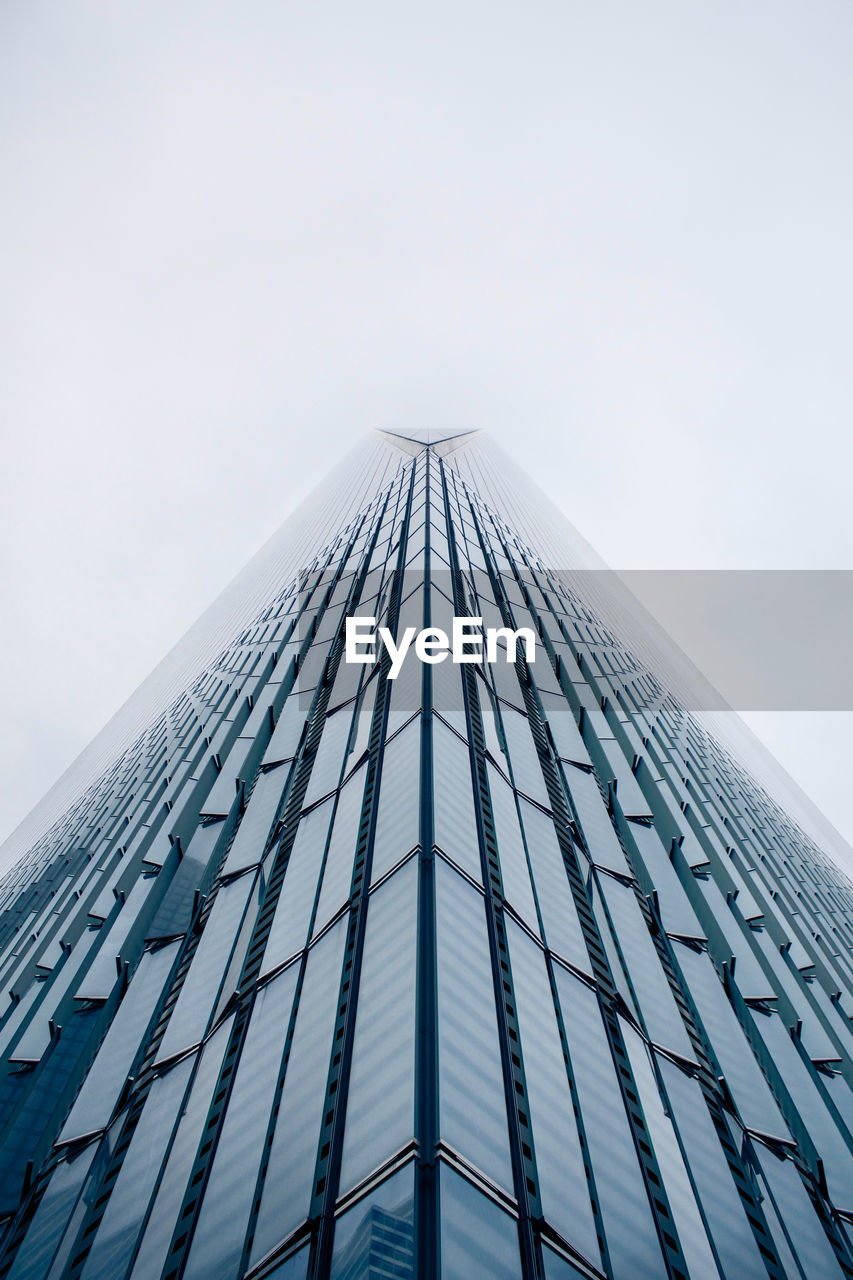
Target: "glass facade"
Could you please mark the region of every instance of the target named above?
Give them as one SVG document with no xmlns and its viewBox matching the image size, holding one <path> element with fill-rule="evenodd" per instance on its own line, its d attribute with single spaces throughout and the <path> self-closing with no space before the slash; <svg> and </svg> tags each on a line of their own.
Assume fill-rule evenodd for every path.
<svg viewBox="0 0 853 1280">
<path fill-rule="evenodd" d="M 680 697 L 676 682 L 616 625 L 607 601 L 585 596 L 567 544 L 516 473 L 477 434 L 380 436 L 356 451 L 299 521 L 260 553 L 34 818 L 26 847 L 11 843 L 0 888 L 0 970 L 9 999 L 0 1022 L 0 1275 L 16 1280 L 249 1280 L 665 1278 L 672 1280 L 819 1280 L 853 1275 L 853 1049 L 850 994 L 853 888 L 833 859 Z M 448 626 L 453 615 L 537 633 L 537 661 L 428 665 L 410 655 L 393 682 L 387 652 L 367 666 L 344 662 L 344 617 L 357 613 L 390 628 Z"/>
</svg>

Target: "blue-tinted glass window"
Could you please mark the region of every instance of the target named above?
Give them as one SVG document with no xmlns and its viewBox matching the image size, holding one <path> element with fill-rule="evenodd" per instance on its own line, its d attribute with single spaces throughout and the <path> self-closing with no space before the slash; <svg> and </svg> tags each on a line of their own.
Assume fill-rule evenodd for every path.
<svg viewBox="0 0 853 1280">
<path fill-rule="evenodd" d="M 583 769 L 570 765 L 562 768 L 592 860 L 598 865 L 612 869 L 624 875 L 630 875 L 631 871 L 616 835 L 594 776 Z"/>
<path fill-rule="evenodd" d="M 347 705 L 334 714 L 327 717 L 312 768 L 309 783 L 302 804 L 307 807 L 323 796 L 334 790 L 339 783 L 345 750 L 349 736 L 352 719 L 353 709 L 351 705 Z"/>
<path fill-rule="evenodd" d="M 162 1060 L 174 1053 L 198 1042 L 204 1035 L 216 997 L 219 991 L 250 895 L 255 883 L 255 873 L 250 872 L 235 881 L 220 887 L 215 899 L 159 1048 L 158 1057 Z"/>
<path fill-rule="evenodd" d="M 340 1180 L 342 1193 L 351 1188 L 385 1159 L 412 1138 L 414 1129 L 414 1077 L 417 861 L 412 859 L 371 895 L 368 906 L 364 956 L 359 991 Z"/>
<path fill-rule="evenodd" d="M 526 839 L 535 888 L 543 923 L 546 942 L 549 948 L 585 971 L 589 971 L 590 963 L 579 921 L 562 853 L 551 818 L 535 806 L 522 799 L 520 803 L 522 823 Z"/>
<path fill-rule="evenodd" d="M 651 1209 L 614 1064 L 595 993 L 560 967 L 554 968 L 571 1061 L 611 1263 L 615 1276 L 654 1275 L 665 1270 Z"/>
<path fill-rule="evenodd" d="M 7 1280 L 29 1280 L 46 1275 L 64 1233 L 71 1235 L 73 1228 L 73 1212 L 84 1182 L 98 1149 L 98 1143 L 93 1143 L 75 1158 L 65 1160 L 57 1166 L 42 1197 L 34 1218 L 20 1247 Z"/>
<path fill-rule="evenodd" d="M 65 1140 L 93 1131 L 106 1125 L 125 1082 L 145 1031 L 171 972 L 180 944 L 174 942 L 151 952 L 144 954 L 74 1105 L 60 1136 Z"/>
<path fill-rule="evenodd" d="M 659 1060 L 675 1125 L 680 1133 L 694 1183 L 724 1275 L 741 1277 L 745 1280 L 763 1280 L 766 1270 L 746 1215 L 746 1208 L 738 1193 L 721 1145 L 697 1081 L 690 1079 L 673 1064 Z"/>
<path fill-rule="evenodd" d="M 441 1273 L 444 1280 L 459 1278 L 467 1280 L 521 1280 L 521 1266 L 517 1223 L 513 1218 L 461 1176 L 443 1164 L 440 1169 L 440 1243 Z"/>
<path fill-rule="evenodd" d="M 334 815 L 332 830 L 323 870 L 322 881 L 315 919 L 314 934 L 323 928 L 341 906 L 348 901 L 351 887 L 354 861 L 362 812 L 366 771 L 366 766 L 362 766 L 341 789 Z"/>
<path fill-rule="evenodd" d="M 514 793 L 498 772 L 491 764 L 487 765 L 493 818 L 495 828 L 503 889 L 506 900 L 534 933 L 539 934 L 539 927 L 527 858 L 522 840 Z"/>
<path fill-rule="evenodd" d="M 557 1230 L 587 1257 L 597 1260 L 599 1251 L 572 1100 L 544 955 L 532 940 L 513 922 L 508 921 L 507 932 L 528 1095 L 527 1099 L 544 1214 Z"/>
<path fill-rule="evenodd" d="M 475 879 L 481 881 L 481 864 L 473 797 L 473 788 L 468 747 L 437 719 L 433 724 L 434 813 L 434 841 Z"/>
<path fill-rule="evenodd" d="M 254 1263 L 305 1219 L 310 1204 L 338 1001 L 341 967 L 346 936 L 346 922 L 342 920 L 310 950 L 296 1017 L 295 1029 L 264 1183 L 250 1261 Z"/>
<path fill-rule="evenodd" d="M 646 1124 L 663 1178 L 675 1227 L 691 1273 L 714 1275 L 717 1270 L 706 1229 L 696 1202 L 692 1184 L 683 1159 L 671 1118 L 667 1113 L 653 1072 L 650 1051 L 633 1027 L 623 1021 L 622 1029 L 641 1103 Z"/>
<path fill-rule="evenodd" d="M 258 991 L 242 1050 L 184 1272 L 187 1279 L 237 1273 L 265 1143 L 299 968 L 295 964 Z"/>
<path fill-rule="evenodd" d="M 511 1193 L 513 1186 L 508 1137 L 505 1092 L 498 1037 L 494 990 L 483 898 L 440 859 L 436 862 L 436 883 L 440 1125 L 442 1138 Z"/>
<path fill-rule="evenodd" d="M 546 806 L 550 803 L 543 776 L 540 762 L 527 717 L 507 706 L 503 706 L 501 710 L 505 736 L 507 741 L 515 786 L 533 799 Z M 501 665 L 500 655 L 497 665 Z"/>
<path fill-rule="evenodd" d="M 153 1084 L 112 1192 L 83 1270 L 85 1280 L 124 1275 L 130 1261 L 182 1103 L 195 1060 L 190 1056 L 178 1064 Z"/>
<path fill-rule="evenodd" d="M 172 1141 L 169 1155 L 131 1273 L 131 1280 L 146 1280 L 161 1274 L 205 1123 L 208 1117 L 210 1103 L 228 1043 L 233 1023 L 233 1016 L 220 1025 L 203 1047 L 183 1105 L 180 1122 Z"/>
<path fill-rule="evenodd" d="M 413 1166 L 409 1164 L 397 1172 L 340 1216 L 336 1223 L 330 1280 L 354 1280 L 358 1277 L 392 1277 L 396 1280 L 410 1280 L 414 1275 L 413 1199 L 414 1191 Z"/>
<path fill-rule="evenodd" d="M 320 873 L 332 812 L 333 800 L 330 798 L 302 817 L 299 824 L 292 848 L 263 957 L 262 970 L 267 973 L 306 945 L 308 930 L 316 898 Z"/>
<path fill-rule="evenodd" d="M 420 827 L 420 743 L 421 721 L 419 716 L 390 742 L 385 749 L 380 786 L 374 850 L 372 880 L 376 881 L 418 843 Z"/>
</svg>

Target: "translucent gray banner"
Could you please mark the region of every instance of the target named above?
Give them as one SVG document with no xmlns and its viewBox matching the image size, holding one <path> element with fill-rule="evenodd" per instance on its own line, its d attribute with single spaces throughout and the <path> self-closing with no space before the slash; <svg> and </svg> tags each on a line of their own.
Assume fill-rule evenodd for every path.
<svg viewBox="0 0 853 1280">
<path fill-rule="evenodd" d="M 527 611 L 522 590 L 512 574 L 501 579 L 517 628 L 537 628 L 539 616 L 571 671 L 577 653 L 597 654 L 617 684 L 621 668 L 629 679 L 633 669 L 619 660 L 626 651 L 640 668 L 648 669 L 690 710 L 853 711 L 853 570 L 592 570 L 548 569 L 522 577 L 533 611 Z M 433 670 L 437 696 L 450 702 L 445 711 L 461 710 L 461 690 L 456 679 L 445 679 L 442 667 L 453 668 L 453 582 L 449 571 L 434 571 L 430 627 L 446 633 L 449 653 L 442 661 L 433 656 L 442 648 L 433 637 L 417 643 L 423 626 L 423 573 L 409 568 L 403 577 L 401 616 L 391 645 L 399 647 L 405 628 L 411 629 L 405 655 L 395 660 L 398 705 L 408 696 L 416 707 L 420 698 L 419 676 L 425 659 Z M 482 661 L 486 660 L 488 629 L 503 625 L 490 576 L 480 569 L 463 576 L 470 608 L 459 616 L 483 618 Z M 368 591 L 348 615 L 359 620 L 362 636 L 371 629 L 366 619 L 375 618 L 375 654 L 381 660 L 386 650 L 378 629 L 387 623 L 388 580 L 382 590 Z M 355 692 L 361 674 L 369 675 L 374 664 L 364 664 L 342 653 L 338 684 Z M 343 602 L 328 607 L 312 647 L 344 626 Z M 306 658 L 298 683 L 306 695 L 317 685 L 320 652 Z M 317 604 L 324 585 L 311 582 L 301 600 L 310 609 Z M 507 637 L 498 635 L 493 655 L 505 669 Z M 537 631 L 533 675 L 548 660 Z M 498 673 L 498 690 L 505 689 L 508 673 Z M 530 647 L 519 637 L 519 653 Z"/>
<path fill-rule="evenodd" d="M 791 711 L 853 711 L 853 570 L 635 570 L 580 576 L 603 577 L 602 588 L 623 600 L 630 595 L 651 615 L 676 654 L 680 653 L 701 676 L 687 692 L 694 709 L 710 710 L 728 707 L 738 710 Z"/>
</svg>

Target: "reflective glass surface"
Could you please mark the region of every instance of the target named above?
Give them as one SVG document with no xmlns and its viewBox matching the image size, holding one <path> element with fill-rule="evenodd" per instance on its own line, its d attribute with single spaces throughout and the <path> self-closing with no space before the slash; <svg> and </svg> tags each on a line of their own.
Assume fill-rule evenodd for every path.
<svg viewBox="0 0 853 1280">
<path fill-rule="evenodd" d="M 479 432 L 378 432 L 259 553 L 5 846 L 0 884 L 0 981 L 9 998 L 0 1016 L 0 1274 L 15 1280 L 404 1280 L 647 1280 L 822 1280 L 851 1274 L 853 1195 L 853 887 L 833 856 L 833 840 L 736 734 L 699 715 L 679 658 L 641 625 L 624 590 L 596 572 L 576 534 Z M 454 617 L 482 617 L 484 626 L 534 632 L 536 657 L 490 663 L 422 665 L 411 653 L 393 681 L 387 653 L 372 664 L 346 664 L 343 627 L 350 616 L 373 616 L 395 636 L 427 622 L 451 632 Z"/>
</svg>

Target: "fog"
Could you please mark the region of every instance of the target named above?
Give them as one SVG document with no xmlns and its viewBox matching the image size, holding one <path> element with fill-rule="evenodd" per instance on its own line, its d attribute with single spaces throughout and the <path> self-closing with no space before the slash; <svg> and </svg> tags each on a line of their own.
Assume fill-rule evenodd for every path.
<svg viewBox="0 0 853 1280">
<path fill-rule="evenodd" d="M 10 831 L 179 636 L 358 434 L 375 427 L 486 428 L 531 474 L 610 564 L 620 568 L 853 568 L 851 393 L 853 10 L 840 3 L 540 3 L 185 4 L 13 3 L 0 13 L 2 203 L 0 558 L 4 624 L 0 633 L 0 837 Z M 773 713 L 749 716 L 765 741 L 849 839 L 850 716 Z"/>
</svg>

